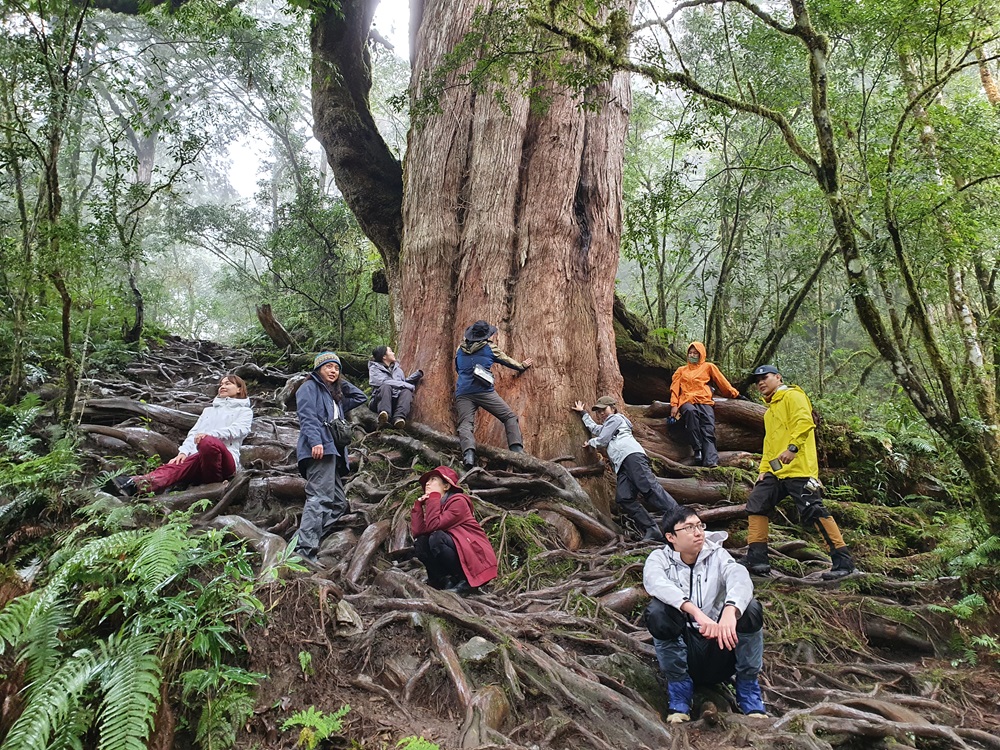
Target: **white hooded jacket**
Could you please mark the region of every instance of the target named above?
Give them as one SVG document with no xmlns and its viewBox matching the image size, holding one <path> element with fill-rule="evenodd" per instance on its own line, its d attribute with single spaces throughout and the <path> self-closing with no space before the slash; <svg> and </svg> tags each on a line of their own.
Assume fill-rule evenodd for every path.
<svg viewBox="0 0 1000 750">
<path fill-rule="evenodd" d="M 204 410 L 180 447 L 180 453 L 191 455 L 197 451 L 197 446 L 194 441 L 195 436 L 199 434 L 211 435 L 222 441 L 234 458 L 236 469 L 240 470 L 240 448 L 243 441 L 250 433 L 253 415 L 248 398 L 226 398 L 216 397 L 210 406 Z"/>
<path fill-rule="evenodd" d="M 676 551 L 668 545 L 651 553 L 645 563 L 643 573 L 643 585 L 648 594 L 668 605 L 679 609 L 687 601 L 691 601 L 708 617 L 717 621 L 727 603 L 734 605 L 741 617 L 753 596 L 753 586 L 748 570 L 741 565 L 722 547 L 722 542 L 729 536 L 725 531 L 707 532 L 704 545 L 694 565 L 687 565 Z M 692 621 L 691 625 L 697 629 L 697 624 Z"/>
</svg>

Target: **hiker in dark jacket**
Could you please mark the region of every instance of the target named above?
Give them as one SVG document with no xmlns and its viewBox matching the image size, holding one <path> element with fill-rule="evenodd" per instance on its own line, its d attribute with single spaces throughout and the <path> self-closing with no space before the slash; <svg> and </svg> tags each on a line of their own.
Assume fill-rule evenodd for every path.
<svg viewBox="0 0 1000 750">
<path fill-rule="evenodd" d="M 423 375 L 421 370 L 416 371 L 408 377 L 404 377 L 404 371 L 391 348 L 384 345 L 375 348 L 368 364 L 369 382 L 373 389 L 369 406 L 378 416 L 378 425 L 383 426 L 391 419 L 394 427 L 401 429 L 405 426 L 410 413 L 414 391 Z"/>
<path fill-rule="evenodd" d="M 483 320 L 479 320 L 465 330 L 463 342 L 456 352 L 455 365 L 458 374 L 456 388 L 456 406 L 458 414 L 458 434 L 463 452 L 463 463 L 466 468 L 474 468 L 476 460 L 474 429 L 476 411 L 481 407 L 504 423 L 508 448 L 515 453 L 523 453 L 523 440 L 517 416 L 505 401 L 496 393 L 490 369 L 495 362 L 522 373 L 532 365 L 531 358 L 520 362 L 509 357 L 491 340 L 499 329 Z"/>
<path fill-rule="evenodd" d="M 312 374 L 295 392 L 300 431 L 296 454 L 300 472 L 306 479 L 306 498 L 299 527 L 296 552 L 313 565 L 319 564 L 316 557 L 322 540 L 330 533 L 334 524 L 350 508 L 343 487 L 343 475 L 349 471 L 347 447 L 338 448 L 334 442 L 333 435 L 327 423 L 335 419 L 344 419 L 353 408 L 365 403 L 367 397 L 363 391 L 341 378 L 339 357 L 333 352 L 322 352 L 315 357 Z"/>
<path fill-rule="evenodd" d="M 615 471 L 617 480 L 616 501 L 627 516 L 632 519 L 644 534 L 642 541 L 665 541 L 656 523 L 640 502 L 640 498 L 645 498 L 653 508 L 663 514 L 668 514 L 678 507 L 676 501 L 658 482 L 651 469 L 647 455 L 632 433 L 632 423 L 617 411 L 617 402 L 613 397 L 605 396 L 598 399 L 592 410 L 600 421 L 596 421 L 589 415 L 583 402 L 576 401 L 573 409 L 580 414 L 589 433 L 594 436 L 583 447 L 606 449 Z"/>
</svg>

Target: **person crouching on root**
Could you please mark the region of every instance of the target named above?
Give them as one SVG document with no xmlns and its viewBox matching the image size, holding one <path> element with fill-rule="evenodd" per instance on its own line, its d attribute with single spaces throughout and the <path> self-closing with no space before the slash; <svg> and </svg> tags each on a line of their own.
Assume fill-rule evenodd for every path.
<svg viewBox="0 0 1000 750">
<path fill-rule="evenodd" d="M 204 410 L 180 447 L 177 455 L 150 473 L 142 475 L 113 477 L 107 489 L 125 496 L 133 496 L 139 493 L 163 493 L 178 485 L 201 485 L 231 479 L 240 468 L 240 450 L 243 440 L 250 434 L 253 416 L 245 382 L 238 376 L 229 374 L 223 377 L 218 385 L 218 394 L 210 406 Z"/>
<path fill-rule="evenodd" d="M 757 675 L 763 666 L 763 608 L 753 596 L 753 584 L 748 572 L 721 545 L 728 535 L 724 532 L 707 532 L 696 512 L 681 505 L 663 522 L 667 545 L 651 553 L 644 564 L 643 586 L 652 598 L 643 615 L 652 637 L 660 670 L 667 678 L 669 710 L 668 723 L 690 721 L 695 686 L 730 682 L 735 674 L 736 701 L 745 715 L 767 716 Z"/>
<path fill-rule="evenodd" d="M 461 595 L 477 593 L 480 586 L 496 578 L 498 570 L 497 559 L 487 536 L 473 514 L 472 500 L 459 487 L 457 474 L 448 466 L 440 466 L 421 475 L 419 481 L 425 492 L 416 500 L 411 513 L 411 530 L 416 555 L 428 571 L 428 584 L 437 589 L 445 589 Z"/>
</svg>

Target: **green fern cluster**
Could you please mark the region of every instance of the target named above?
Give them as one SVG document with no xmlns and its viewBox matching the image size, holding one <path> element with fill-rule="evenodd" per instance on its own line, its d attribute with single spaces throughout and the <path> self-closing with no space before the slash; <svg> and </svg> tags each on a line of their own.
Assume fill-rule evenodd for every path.
<svg viewBox="0 0 1000 750">
<path fill-rule="evenodd" d="M 300 727 L 299 737 L 296 744 L 308 750 L 313 750 L 321 742 L 340 732 L 343 726 L 343 717 L 350 711 L 350 704 L 343 706 L 331 714 L 327 714 L 311 706 L 293 715 L 282 724 L 282 731 Z"/>
<path fill-rule="evenodd" d="M 97 737 L 97 750 L 140 750 L 147 744 L 163 692 L 180 691 L 185 706 L 193 706 L 189 722 L 197 726 L 196 739 L 203 748 L 220 746 L 219 737 L 231 740 L 253 708 L 252 689 L 262 677 L 229 664 L 238 653 L 236 626 L 258 616 L 264 607 L 252 594 L 253 577 L 242 547 L 227 542 L 216 532 L 193 536 L 187 515 L 177 515 L 156 529 L 121 530 L 89 520 L 71 533 L 49 563 L 45 584 L 9 603 L 0 614 L 0 655 L 10 649 L 25 666 L 24 710 L 2 739 L 1 750 L 80 746 L 85 737 Z"/>
</svg>

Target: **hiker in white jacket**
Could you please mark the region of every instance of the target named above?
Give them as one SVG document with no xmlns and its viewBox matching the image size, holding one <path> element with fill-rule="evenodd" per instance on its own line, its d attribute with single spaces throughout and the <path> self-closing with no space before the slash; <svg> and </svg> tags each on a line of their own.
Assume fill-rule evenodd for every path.
<svg viewBox="0 0 1000 750">
<path fill-rule="evenodd" d="M 658 482 L 652 471 L 647 455 L 632 433 L 632 423 L 617 410 L 617 402 L 612 396 L 602 396 L 591 409 L 599 421 L 588 415 L 584 402 L 576 401 L 573 409 L 580 414 L 586 428 L 593 437 L 585 443 L 585 447 L 606 449 L 616 474 L 616 502 L 621 508 L 623 513 L 633 520 L 644 534 L 642 541 L 664 542 L 664 536 L 649 513 L 640 503 L 640 498 L 645 498 L 650 505 L 661 514 L 668 515 L 678 506 L 675 500 Z"/>
<path fill-rule="evenodd" d="M 652 635 L 659 665 L 668 682 L 669 723 L 689 721 L 695 684 L 710 685 L 731 680 L 734 674 L 737 702 L 746 715 L 767 715 L 758 679 L 763 657 L 763 609 L 753 595 L 753 586 L 749 573 L 721 545 L 728 535 L 724 532 L 705 532 L 705 525 L 692 509 L 680 505 L 666 520 L 663 527 L 668 545 L 651 553 L 644 564 L 643 584 L 652 599 L 645 611 L 645 621 Z"/>
<path fill-rule="evenodd" d="M 129 497 L 140 492 L 156 494 L 167 491 L 178 484 L 197 485 L 217 482 L 230 479 L 240 467 L 240 449 L 243 441 L 250 432 L 253 415 L 245 382 L 237 375 L 226 375 L 220 381 L 218 395 L 209 407 L 204 410 L 180 447 L 178 455 L 148 474 L 128 477 L 114 477 L 109 488 Z"/>
</svg>

